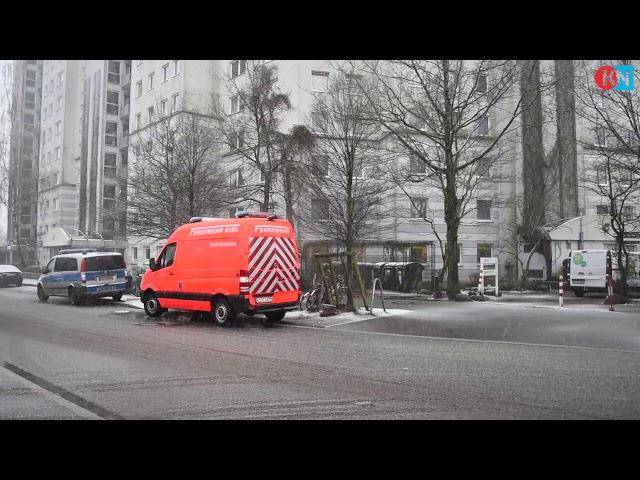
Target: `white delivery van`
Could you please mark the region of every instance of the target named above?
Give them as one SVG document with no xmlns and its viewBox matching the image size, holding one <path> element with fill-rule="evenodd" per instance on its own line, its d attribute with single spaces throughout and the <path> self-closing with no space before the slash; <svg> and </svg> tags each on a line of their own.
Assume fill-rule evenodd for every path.
<svg viewBox="0 0 640 480">
<path fill-rule="evenodd" d="M 607 275 L 612 275 L 612 253 L 608 250 L 576 250 L 570 252 L 569 267 L 568 275 L 569 279 L 569 286 L 576 296 L 581 297 L 588 291 L 595 292 L 607 292 Z"/>
</svg>

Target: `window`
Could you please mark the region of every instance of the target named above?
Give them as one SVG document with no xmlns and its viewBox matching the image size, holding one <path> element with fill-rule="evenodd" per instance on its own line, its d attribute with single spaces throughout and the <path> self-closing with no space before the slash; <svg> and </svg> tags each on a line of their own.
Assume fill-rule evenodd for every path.
<svg viewBox="0 0 640 480">
<path fill-rule="evenodd" d="M 61 121 L 57 121 L 59 122 L 56 122 L 56 135 L 59 135 L 61 132 L 61 126 L 62 122 Z"/>
<path fill-rule="evenodd" d="M 62 85 L 63 81 L 63 71 L 60 71 L 58 74 L 58 85 Z"/>
<path fill-rule="evenodd" d="M 610 210 L 609 205 L 605 205 L 601 204 L 596 206 L 596 213 L 599 215 L 608 215 L 610 214 Z"/>
<path fill-rule="evenodd" d="M 137 60 L 137 66 L 141 66 L 143 64 L 143 60 Z"/>
<path fill-rule="evenodd" d="M 238 95 L 234 95 L 236 96 L 231 97 L 230 101 L 231 109 L 231 113 L 234 114 L 243 111 L 243 106 L 240 98 Z"/>
<path fill-rule="evenodd" d="M 277 172 L 275 171 L 271 171 L 271 181 L 272 185 L 276 182 L 277 178 Z M 265 177 L 264 170 L 260 170 L 260 183 L 265 183 Z M 272 210 L 273 210 L 273 208 L 269 208 Z"/>
<path fill-rule="evenodd" d="M 115 178 L 117 170 L 116 163 L 116 154 L 112 153 L 106 153 L 104 159 L 104 176 L 110 178 Z"/>
<path fill-rule="evenodd" d="M 145 257 L 146 259 L 150 259 L 151 258 L 150 253 L 151 250 L 150 247 L 145 247 Z"/>
<path fill-rule="evenodd" d="M 175 76 L 181 73 L 181 69 L 180 60 L 173 60 L 173 76 Z"/>
<path fill-rule="evenodd" d="M 161 268 L 165 268 L 170 266 L 173 264 L 175 256 L 176 248 L 176 243 L 174 243 L 167 246 L 162 257 L 162 261 Z"/>
<path fill-rule="evenodd" d="M 141 118 L 141 114 L 139 113 L 135 115 L 135 127 L 136 129 L 140 129 L 142 127 Z"/>
<path fill-rule="evenodd" d="M 56 161 L 60 160 L 60 147 L 56 147 L 55 150 L 55 159 Z"/>
<path fill-rule="evenodd" d="M 410 174 L 426 174 L 426 163 L 419 158 L 415 155 L 410 156 L 410 161 L 409 170 Z"/>
<path fill-rule="evenodd" d="M 120 80 L 120 62 L 111 60 L 108 63 L 108 82 L 114 84 L 119 84 Z"/>
<path fill-rule="evenodd" d="M 329 72 L 323 71 L 312 71 L 312 91 L 317 92 L 326 92 L 328 89 L 328 84 Z"/>
<path fill-rule="evenodd" d="M 147 109 L 148 117 L 148 123 L 152 123 L 153 122 L 154 112 L 154 107 L 152 106 Z"/>
<path fill-rule="evenodd" d="M 480 159 L 476 163 L 476 175 L 477 177 L 486 179 L 491 177 L 491 166 L 493 162 L 493 158 L 485 157 Z"/>
<path fill-rule="evenodd" d="M 312 111 L 311 114 L 311 119 L 312 129 L 316 130 L 321 129 L 322 129 L 324 123 L 324 119 L 321 113 L 317 111 Z"/>
<path fill-rule="evenodd" d="M 168 78 L 169 65 L 168 63 L 162 66 L 162 83 L 166 82 Z"/>
<path fill-rule="evenodd" d="M 596 125 L 595 130 L 595 141 L 597 146 L 606 146 L 607 144 L 607 134 L 606 129 L 604 126 L 600 125 Z"/>
<path fill-rule="evenodd" d="M 118 115 L 119 111 L 119 92 L 115 91 L 107 91 L 107 103 L 106 108 L 107 114 L 114 115 Z"/>
<path fill-rule="evenodd" d="M 609 183 L 608 173 L 607 169 L 605 165 L 600 165 L 596 167 L 597 182 L 599 186 L 607 186 Z"/>
<path fill-rule="evenodd" d="M 491 220 L 491 210 L 492 200 L 477 200 L 477 220 Z"/>
<path fill-rule="evenodd" d="M 234 133 L 231 134 L 230 139 L 230 149 L 231 151 L 245 147 L 244 146 L 244 131 L 243 131 L 238 134 Z"/>
<path fill-rule="evenodd" d="M 424 197 L 410 197 L 411 207 L 411 218 L 416 219 L 422 219 L 427 218 L 428 212 L 428 198 Z"/>
<path fill-rule="evenodd" d="M 52 201 L 52 211 L 57 211 L 57 198 L 53 198 Z"/>
<path fill-rule="evenodd" d="M 138 256 L 138 249 L 137 247 L 133 247 L 133 259 L 136 260 L 137 260 Z"/>
<path fill-rule="evenodd" d="M 487 115 L 485 115 L 478 119 L 476 129 L 477 134 L 485 136 L 489 134 L 489 119 Z"/>
<path fill-rule="evenodd" d="M 57 110 L 60 110 L 62 108 L 62 104 L 63 98 L 61 95 L 57 100 Z"/>
<path fill-rule="evenodd" d="M 167 112 L 167 99 L 163 99 L 160 104 L 160 114 L 161 116 L 165 116 Z"/>
<path fill-rule="evenodd" d="M 105 144 L 111 146 L 117 146 L 117 122 L 106 122 L 105 135 Z"/>
<path fill-rule="evenodd" d="M 311 172 L 313 176 L 319 177 L 324 176 L 328 176 L 329 162 L 329 157 L 324 155 L 313 155 L 311 158 L 312 162 L 311 167 Z"/>
<path fill-rule="evenodd" d="M 152 90 L 154 86 L 154 72 L 151 72 L 148 76 L 148 91 Z"/>
<path fill-rule="evenodd" d="M 33 92 L 26 92 L 25 95 L 25 107 L 29 109 L 34 109 L 35 107 L 35 93 Z"/>
<path fill-rule="evenodd" d="M 458 265 L 462 265 L 463 261 L 463 245 L 464 244 L 460 243 L 458 245 Z"/>
<path fill-rule="evenodd" d="M 24 123 L 28 126 L 33 126 L 34 124 L 34 115 L 32 114 L 25 113 L 24 116 Z"/>
<path fill-rule="evenodd" d="M 231 187 L 236 187 L 244 185 L 244 181 L 242 173 L 242 169 L 237 169 L 231 172 L 230 173 L 230 178 L 229 182 Z"/>
<path fill-rule="evenodd" d="M 480 262 L 480 258 L 487 258 L 492 257 L 492 245 L 488 243 L 478 243 L 477 246 L 477 261 L 478 265 Z"/>
<path fill-rule="evenodd" d="M 634 218 L 635 216 L 635 207 L 633 206 L 624 206 L 622 212 L 622 217 L 626 220 L 630 220 Z"/>
<path fill-rule="evenodd" d="M 481 74 L 478 76 L 477 91 L 480 93 L 486 93 L 487 91 L 487 75 L 485 74 Z"/>
<path fill-rule="evenodd" d="M 58 272 L 69 271 L 77 271 L 78 268 L 77 263 L 77 259 L 72 257 L 57 257 L 55 260 L 55 264 L 54 271 Z"/>
<path fill-rule="evenodd" d="M 54 185 L 59 185 L 60 183 L 60 173 L 58 172 L 57 171 L 54 175 Z"/>
<path fill-rule="evenodd" d="M 171 105 L 172 112 L 176 112 L 180 110 L 181 106 L 181 103 L 179 94 L 174 94 L 172 97 L 172 107 Z"/>
<path fill-rule="evenodd" d="M 141 80 L 136 83 L 136 98 L 140 97 L 142 94 L 142 82 Z"/>
<path fill-rule="evenodd" d="M 311 201 L 311 207 L 312 213 L 315 218 L 319 220 L 329 220 L 329 202 L 327 199 L 319 198 L 312 198 Z"/>
</svg>

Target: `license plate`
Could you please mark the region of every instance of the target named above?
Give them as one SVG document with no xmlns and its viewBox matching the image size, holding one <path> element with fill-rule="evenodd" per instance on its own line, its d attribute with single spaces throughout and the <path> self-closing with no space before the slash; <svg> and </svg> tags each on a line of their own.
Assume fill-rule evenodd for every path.
<svg viewBox="0 0 640 480">
<path fill-rule="evenodd" d="M 96 281 L 99 282 L 108 282 L 115 281 L 116 277 L 114 276 L 103 276 L 99 277 L 96 277 Z"/>
<path fill-rule="evenodd" d="M 111 286 L 107 285 L 109 286 L 102 286 L 97 288 L 97 290 L 98 292 L 116 290 L 117 288 L 117 286 Z"/>
<path fill-rule="evenodd" d="M 256 297 L 256 303 L 272 303 L 272 297 Z"/>
</svg>

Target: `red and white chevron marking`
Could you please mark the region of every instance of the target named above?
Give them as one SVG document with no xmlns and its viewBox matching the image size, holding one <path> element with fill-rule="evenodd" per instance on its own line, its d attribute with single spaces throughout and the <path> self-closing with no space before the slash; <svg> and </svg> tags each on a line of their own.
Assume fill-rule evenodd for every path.
<svg viewBox="0 0 640 480">
<path fill-rule="evenodd" d="M 272 293 L 284 291 L 298 290 L 300 282 L 299 270 L 300 266 L 295 245 L 291 238 L 279 237 L 249 237 L 249 279 L 251 283 L 250 294 L 267 293 Z"/>
</svg>

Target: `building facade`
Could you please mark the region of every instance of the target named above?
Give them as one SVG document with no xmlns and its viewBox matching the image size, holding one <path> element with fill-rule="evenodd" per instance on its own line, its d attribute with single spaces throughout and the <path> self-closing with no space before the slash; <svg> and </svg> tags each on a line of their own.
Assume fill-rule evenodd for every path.
<svg viewBox="0 0 640 480">
<path fill-rule="evenodd" d="M 40 137 L 40 125 L 43 77 L 43 65 L 41 60 L 20 60 L 13 63 L 11 134 L 10 145 L 7 238 L 11 245 L 13 262 L 28 265 L 35 263 L 35 257 L 37 226 L 37 210 Z"/>
</svg>

